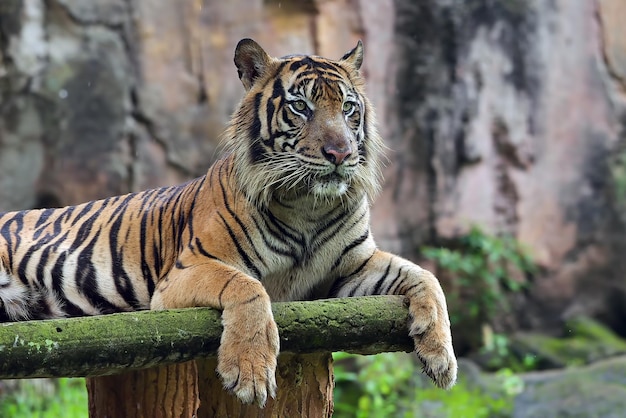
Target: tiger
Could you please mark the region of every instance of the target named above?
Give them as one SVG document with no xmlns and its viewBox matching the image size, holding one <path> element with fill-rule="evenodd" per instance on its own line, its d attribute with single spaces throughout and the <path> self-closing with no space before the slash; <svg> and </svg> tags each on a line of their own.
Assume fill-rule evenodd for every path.
<svg viewBox="0 0 626 418">
<path fill-rule="evenodd" d="M 410 261 L 378 249 L 370 228 L 370 206 L 381 187 L 384 146 L 377 129 L 374 110 L 365 93 L 365 82 L 360 70 L 363 59 L 362 41 L 337 61 L 314 55 L 289 55 L 278 58 L 269 56 L 259 44 L 247 37 L 237 44 L 233 59 L 245 93 L 224 132 L 225 155 L 214 163 L 203 176 L 181 185 L 159 188 L 61 208 L 33 209 L 0 214 L 0 322 L 106 314 L 127 311 L 196 307 L 210 307 L 221 311 L 223 327 L 216 368 L 224 387 L 245 403 L 264 405 L 269 397 L 275 398 L 277 388 L 275 376 L 280 339 L 270 302 L 377 295 L 404 295 L 410 314 L 408 330 L 425 373 L 441 388 L 449 388 L 455 383 L 457 372 L 445 295 L 435 275 Z"/>
</svg>

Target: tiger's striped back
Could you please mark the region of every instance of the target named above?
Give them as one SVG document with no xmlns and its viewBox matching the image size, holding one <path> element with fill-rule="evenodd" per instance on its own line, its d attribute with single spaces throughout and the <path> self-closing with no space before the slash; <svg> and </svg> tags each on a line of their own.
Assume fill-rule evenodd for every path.
<svg viewBox="0 0 626 418">
<path fill-rule="evenodd" d="M 201 178 L 184 185 L 162 188 L 115 197 L 64 208 L 32 210 L 0 214 L 0 320 L 40 319 L 54 317 L 92 315 L 149 308 L 151 295 L 157 282 L 165 276 L 175 261 L 175 253 L 180 247 L 195 197 L 205 178 Z"/>
</svg>

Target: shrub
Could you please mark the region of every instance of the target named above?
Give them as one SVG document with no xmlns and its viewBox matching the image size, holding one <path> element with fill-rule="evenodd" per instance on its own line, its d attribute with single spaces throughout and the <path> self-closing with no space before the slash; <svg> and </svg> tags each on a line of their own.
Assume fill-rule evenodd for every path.
<svg viewBox="0 0 626 418">
<path fill-rule="evenodd" d="M 455 418 L 511 417 L 514 397 L 521 391 L 522 385 L 521 379 L 506 369 L 489 378 L 491 382 L 487 387 L 483 387 L 460 376 L 459 381 L 452 389 L 448 391 L 437 388 L 424 378 L 412 355 L 405 353 L 385 353 L 373 356 L 360 356 L 343 353 L 335 353 L 335 418 L 349 417 L 364 418 L 368 417 Z"/>
<path fill-rule="evenodd" d="M 536 273 L 536 266 L 525 248 L 511 236 L 495 236 L 487 234 L 475 225 L 467 234 L 450 243 L 449 247 L 438 247 L 426 246 L 422 248 L 422 253 L 425 257 L 434 261 L 444 274 L 451 278 L 449 298 L 451 321 L 454 325 L 468 316 L 479 323 L 491 323 L 499 309 L 507 309 L 507 294 L 518 292 L 526 286 L 526 275 Z"/>
<path fill-rule="evenodd" d="M 38 380 L 21 380 L 16 388 L 3 395 L 0 399 L 0 417 L 23 418 L 82 418 L 88 416 L 87 393 L 84 378 L 61 378 L 56 380 L 50 385 L 42 385 Z"/>
</svg>

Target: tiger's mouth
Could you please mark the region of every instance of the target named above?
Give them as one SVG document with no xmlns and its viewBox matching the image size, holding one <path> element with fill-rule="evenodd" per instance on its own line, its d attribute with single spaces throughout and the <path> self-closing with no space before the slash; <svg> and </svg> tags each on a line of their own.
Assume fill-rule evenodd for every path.
<svg viewBox="0 0 626 418">
<path fill-rule="evenodd" d="M 315 178 L 312 185 L 311 190 L 314 195 L 325 197 L 337 197 L 346 193 L 349 187 L 348 176 L 339 174 L 336 170 L 334 172 Z"/>
<path fill-rule="evenodd" d="M 329 174 L 324 175 L 319 177 L 319 181 L 330 182 L 343 182 L 346 180 L 346 176 L 341 174 L 336 171 L 334 171 Z"/>
</svg>

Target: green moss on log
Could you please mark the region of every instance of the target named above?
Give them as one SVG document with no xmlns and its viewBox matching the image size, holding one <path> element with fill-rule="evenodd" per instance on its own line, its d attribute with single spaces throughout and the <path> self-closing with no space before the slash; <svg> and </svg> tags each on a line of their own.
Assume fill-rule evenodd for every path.
<svg viewBox="0 0 626 418">
<path fill-rule="evenodd" d="M 135 312 L 89 317 L 8 323 L 0 324 L 0 378 L 62 377 L 106 375 L 128 370 L 186 361 L 194 358 L 216 355 L 222 329 L 219 311 L 206 308 L 193 308 L 180 310 Z M 401 297 L 378 296 L 305 302 L 274 303 L 273 310 L 281 337 L 281 351 L 304 353 L 323 351 L 343 351 L 366 354 L 388 351 L 412 351 L 412 342 L 407 333 L 408 312 Z"/>
</svg>

